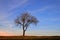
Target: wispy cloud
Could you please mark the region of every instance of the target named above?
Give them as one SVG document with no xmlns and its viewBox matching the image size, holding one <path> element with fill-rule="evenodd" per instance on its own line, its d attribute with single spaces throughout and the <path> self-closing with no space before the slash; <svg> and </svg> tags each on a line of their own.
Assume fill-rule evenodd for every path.
<svg viewBox="0 0 60 40">
<path fill-rule="evenodd" d="M 11 28 L 17 25 L 14 24 L 16 23 L 11 21 L 6 20 L 2 20 L 1 22 L 0 20 L 0 24 L 3 25 L 8 28 Z"/>
<path fill-rule="evenodd" d="M 28 10 L 29 12 L 34 13 L 43 12 L 47 10 L 48 9 L 52 8 L 52 6 L 50 5 L 48 6 L 44 6 L 44 7 L 33 10 L 32 11 Z"/>
<path fill-rule="evenodd" d="M 17 26 L 17 28 L 14 22 L 6 20 L 3 21 L 1 21 L 0 24 L 1 25 L 0 28 L 0 36 L 16 36 L 22 35 L 22 31 L 20 27 Z M 3 34 L 4 34 L 5 35 L 3 35 Z"/>
<path fill-rule="evenodd" d="M 9 10 L 11 10 L 15 8 L 20 7 L 24 5 L 29 1 L 27 0 L 13 0 L 11 1 L 12 3 L 11 2 L 9 6 L 8 4 Z"/>
<path fill-rule="evenodd" d="M 40 18 L 40 21 L 43 22 L 49 22 L 47 21 L 52 22 L 60 22 L 60 18 Z"/>
<path fill-rule="evenodd" d="M 8 12 L 14 9 L 15 8 L 23 6 L 29 1 L 27 0 L 8 0 L 10 1 L 7 0 L 5 1 L 0 1 L 3 3 L 0 3 L 0 6 L 3 6 L 1 7 L 0 8 L 3 8 L 1 9 L 0 10 L 1 10 L 0 13 L 0 20 L 3 20 L 10 16 L 14 14 L 15 13 Z M 3 5 L 4 3 L 4 6 L 1 5 Z M 6 2 L 7 3 L 5 3 L 5 2 Z M 5 6 L 6 6 L 6 7 L 5 8 Z"/>
<path fill-rule="evenodd" d="M 5 12 L 4 14 L 4 12 L 0 12 L 0 20 L 4 20 L 10 16 L 14 14 L 13 13 L 9 13 Z"/>
<path fill-rule="evenodd" d="M 51 22 L 51 24 L 54 22 L 53 26 L 55 26 L 55 22 L 58 21 L 60 22 L 60 18 L 59 18 L 60 16 L 58 15 L 59 17 L 57 17 L 55 16 L 56 14 L 55 13 L 58 13 L 58 11 L 59 11 L 60 14 L 60 11 L 59 11 L 59 6 L 57 6 L 53 4 L 53 6 L 49 4 L 49 5 L 44 5 L 45 6 L 39 7 L 36 5 L 36 8 L 38 8 L 38 9 L 35 9 L 33 8 L 35 4 L 34 3 L 38 4 L 37 3 L 39 4 L 38 2 L 32 1 L 33 4 L 34 4 L 33 6 L 27 6 L 27 7 L 25 7 L 28 4 L 28 1 L 29 1 L 29 3 L 31 2 L 29 0 L 0 0 L 0 24 L 1 26 L 0 26 L 0 33 L 2 35 L 4 34 L 4 35 L 21 35 L 22 34 L 22 30 L 18 28 L 18 30 L 16 30 L 17 28 L 14 29 L 13 27 L 16 27 L 14 21 L 12 22 L 12 20 L 14 20 L 14 18 L 16 14 L 15 14 L 16 12 L 15 12 L 15 8 L 28 8 L 29 9 L 29 7 L 31 7 L 32 10 L 26 10 L 31 13 L 31 14 L 36 15 L 40 22 L 41 21 L 42 23 L 46 23 L 47 21 L 48 23 Z M 32 31 L 30 32 L 30 31 L 28 31 L 26 32 L 26 35 L 53 35 L 53 32 L 50 33 L 50 32 L 47 32 L 46 31 L 45 32 L 43 31 L 43 32 L 39 31 L 37 32 L 37 31 L 35 32 L 35 31 Z M 54 16 L 55 16 L 54 18 L 53 17 L 48 17 L 52 15 L 52 12 Z M 42 15 L 39 14 L 39 13 L 42 13 Z M 1 30 L 1 28 L 5 30 Z M 16 10 L 17 11 L 21 9 Z M 47 15 L 47 12 L 48 12 L 48 15 Z M 52 25 L 49 25 L 49 26 L 52 26 Z M 9 31 L 6 31 L 6 30 L 9 30 Z M 60 28 L 58 27 L 57 29 Z M 29 5 L 31 5 L 30 3 Z M 52 8 L 54 9 L 52 10 Z M 56 23 L 57 25 L 58 23 Z M 41 34 L 39 32 L 41 32 Z M 55 31 L 54 33 L 56 33 Z M 57 33 L 59 35 L 59 33 Z M 44 3 L 42 4 L 43 5 Z M 58 10 L 55 10 L 58 9 Z M 48 11 L 49 10 L 49 12 Z M 11 11 L 13 11 L 11 12 Z M 44 13 L 44 12 L 46 12 Z M 44 15 L 42 16 L 42 15 Z M 12 16 L 14 16 L 12 17 Z M 42 34 L 42 33 L 44 33 Z M 47 33 L 49 33 L 47 34 Z M 34 2 L 34 3 L 33 2 Z M 24 6 L 24 7 L 23 7 Z M 14 9 L 14 10 L 13 9 Z M 57 12 L 56 11 L 57 11 Z M 13 12 L 13 13 L 12 13 Z M 51 13 L 51 14 L 50 13 Z M 55 15 L 54 14 L 55 14 Z M 56 17 L 56 18 L 55 17 Z M 42 21 L 43 21 L 43 22 Z M 40 25 L 40 24 L 39 24 Z M 59 26 L 59 25 L 58 25 Z M 55 29 L 56 29 L 56 28 Z M 10 32 L 11 31 L 11 32 Z M 54 35 L 55 35 L 55 34 Z"/>
<path fill-rule="evenodd" d="M 0 4 L 0 8 L 4 9 L 8 11 L 13 9 L 17 7 L 19 7 L 24 5 L 29 1 L 27 0 L 0 0 L 1 1 Z"/>
</svg>

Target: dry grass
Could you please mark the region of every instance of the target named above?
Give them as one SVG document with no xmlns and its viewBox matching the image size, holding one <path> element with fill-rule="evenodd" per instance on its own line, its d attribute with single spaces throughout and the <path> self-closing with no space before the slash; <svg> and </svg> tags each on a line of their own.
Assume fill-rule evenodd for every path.
<svg viewBox="0 0 60 40">
<path fill-rule="evenodd" d="M 0 39 L 14 39 L 19 40 L 17 39 L 24 40 L 22 39 L 27 40 L 56 40 L 54 39 L 59 40 L 60 38 L 60 36 L 24 36 L 26 37 L 20 36 L 0 36 Z"/>
</svg>

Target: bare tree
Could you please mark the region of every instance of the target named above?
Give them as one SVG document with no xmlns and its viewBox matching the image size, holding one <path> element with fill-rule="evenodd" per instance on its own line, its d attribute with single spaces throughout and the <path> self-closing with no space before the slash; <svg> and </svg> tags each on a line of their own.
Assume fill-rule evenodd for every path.
<svg viewBox="0 0 60 40">
<path fill-rule="evenodd" d="M 17 24 L 22 26 L 23 30 L 23 36 L 25 36 L 25 32 L 30 24 L 35 24 L 36 25 L 38 21 L 35 17 L 31 15 L 27 12 L 25 13 L 24 13 L 15 20 L 15 24 L 16 22 Z"/>
</svg>

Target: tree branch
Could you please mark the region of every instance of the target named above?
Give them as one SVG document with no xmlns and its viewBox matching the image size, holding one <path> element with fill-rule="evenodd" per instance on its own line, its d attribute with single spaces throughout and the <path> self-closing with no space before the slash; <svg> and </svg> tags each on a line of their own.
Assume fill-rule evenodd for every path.
<svg viewBox="0 0 60 40">
<path fill-rule="evenodd" d="M 28 26 L 29 26 L 30 23 L 26 23 L 25 26 L 25 31 L 26 31 Z"/>
</svg>

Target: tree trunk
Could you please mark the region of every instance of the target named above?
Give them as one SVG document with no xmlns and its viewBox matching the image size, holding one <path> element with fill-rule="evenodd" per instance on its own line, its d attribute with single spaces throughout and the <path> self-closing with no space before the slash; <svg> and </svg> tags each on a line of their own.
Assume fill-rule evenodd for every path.
<svg viewBox="0 0 60 40">
<path fill-rule="evenodd" d="M 25 36 L 25 30 L 23 30 L 23 36 Z"/>
<path fill-rule="evenodd" d="M 23 23 L 23 37 L 25 36 L 25 32 L 24 25 L 24 21 Z"/>
</svg>

